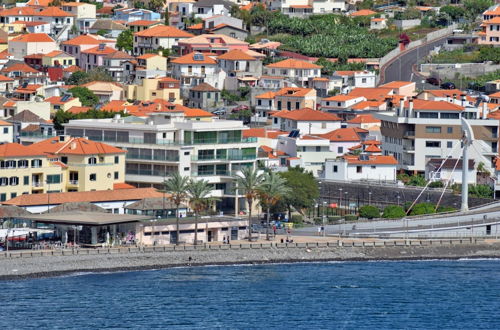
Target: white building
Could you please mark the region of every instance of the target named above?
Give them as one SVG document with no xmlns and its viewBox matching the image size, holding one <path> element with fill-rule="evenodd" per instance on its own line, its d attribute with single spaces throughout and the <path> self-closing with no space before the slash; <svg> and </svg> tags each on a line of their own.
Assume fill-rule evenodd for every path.
<svg viewBox="0 0 500 330">
<path fill-rule="evenodd" d="M 349 91 L 355 88 L 372 88 L 376 87 L 376 78 L 377 76 L 375 72 L 367 71 L 335 71 L 333 75 L 334 78 L 341 78 L 343 82 L 343 91 Z"/>
<path fill-rule="evenodd" d="M 2 120 L 0 120 L 0 144 L 8 143 L 12 143 L 14 135 L 13 130 L 13 124 Z"/>
<path fill-rule="evenodd" d="M 366 101 L 366 98 L 362 96 L 353 96 L 341 94 L 321 99 L 321 108 L 323 111 L 334 112 L 339 112 L 349 110 L 355 105 L 361 102 Z"/>
<path fill-rule="evenodd" d="M 179 40 L 191 38 L 193 35 L 187 32 L 183 31 L 171 26 L 157 25 L 145 30 L 134 33 L 133 48 L 134 55 L 141 55 L 149 52 L 153 50 L 158 50 L 160 47 L 164 49 L 170 49 L 174 46 L 177 46 Z"/>
<path fill-rule="evenodd" d="M 220 69 L 217 64 L 217 61 L 210 56 L 200 53 L 191 53 L 175 59 L 171 61 L 172 69 L 172 77 L 179 80 L 181 84 L 181 88 L 187 89 L 198 85 L 202 83 L 206 83 L 218 89 L 220 89 L 223 85 L 225 76 L 225 72 Z M 184 89 L 182 93 L 186 93 Z"/>
<path fill-rule="evenodd" d="M 425 172 L 425 176 L 426 180 L 435 181 L 440 181 L 444 183 L 448 183 L 448 187 L 454 184 L 462 184 L 462 167 L 463 163 L 462 159 L 457 159 L 447 158 L 449 159 L 432 158 L 427 162 Z M 473 159 L 469 159 L 467 180 L 468 184 L 476 184 L 477 171 L 475 167 L 475 163 Z"/>
<path fill-rule="evenodd" d="M 24 60 L 24 56 L 35 54 L 46 54 L 58 49 L 56 42 L 52 38 L 46 34 L 42 33 L 32 33 L 20 35 L 8 41 L 8 51 L 13 55 L 14 59 L 20 60 Z"/>
<path fill-rule="evenodd" d="M 293 59 L 287 59 L 282 61 L 281 61 L 267 65 L 264 70 L 264 74 L 268 76 L 277 77 L 282 77 L 291 82 L 296 83 L 300 87 L 310 87 L 310 80 L 321 77 L 321 66 L 306 61 Z"/>
<path fill-rule="evenodd" d="M 396 182 L 396 175 L 397 161 L 394 157 L 390 156 L 372 155 L 362 154 L 355 156 L 343 156 L 342 158 L 332 159 L 327 159 L 324 164 L 324 167 L 322 171 L 322 178 L 327 180 L 344 181 L 350 182 L 355 181 L 375 181 Z"/>
<path fill-rule="evenodd" d="M 103 141 L 128 151 L 126 157 L 126 182 L 142 187 L 155 187 L 162 188 L 165 177 L 178 171 L 181 175 L 208 180 L 215 188 L 213 195 L 222 199 L 218 209 L 234 209 L 234 174 L 244 166 L 255 166 L 257 159 L 257 138 L 243 138 L 242 132 L 248 128 L 239 121 L 214 119 L 209 112 L 192 109 L 188 111 L 170 111 L 151 114 L 149 118 L 127 117 L 123 118 L 72 120 L 65 125 L 65 132 L 74 136 L 88 136 L 90 140 Z"/>
<path fill-rule="evenodd" d="M 341 119 L 333 114 L 307 108 L 290 111 L 284 110 L 273 114 L 273 121 L 272 128 L 283 131 L 288 131 L 297 130 L 302 134 L 324 134 L 341 127 Z"/>
</svg>

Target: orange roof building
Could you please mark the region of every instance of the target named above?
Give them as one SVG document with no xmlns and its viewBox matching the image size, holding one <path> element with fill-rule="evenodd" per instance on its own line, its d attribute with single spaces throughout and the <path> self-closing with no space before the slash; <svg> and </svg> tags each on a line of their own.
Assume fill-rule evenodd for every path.
<svg viewBox="0 0 500 330">
<path fill-rule="evenodd" d="M 295 82 L 299 86 L 304 87 L 308 86 L 309 79 L 321 78 L 321 69 L 322 67 L 313 63 L 301 60 L 291 59 L 287 59 L 274 63 L 270 64 L 265 67 L 264 74 L 273 77 L 282 77 L 288 80 Z"/>
<path fill-rule="evenodd" d="M 355 17 L 370 16 L 377 14 L 376 12 L 368 9 L 361 9 L 363 10 L 356 11 L 350 14 L 351 17 Z"/>
</svg>

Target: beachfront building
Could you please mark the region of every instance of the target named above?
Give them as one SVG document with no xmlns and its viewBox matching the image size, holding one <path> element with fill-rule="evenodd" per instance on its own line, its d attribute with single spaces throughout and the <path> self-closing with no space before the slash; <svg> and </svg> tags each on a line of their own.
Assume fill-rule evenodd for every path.
<svg viewBox="0 0 500 330">
<path fill-rule="evenodd" d="M 475 160 L 475 164 L 483 163 L 488 171 L 493 172 L 495 167 L 494 160 L 498 154 L 498 119 L 490 117 L 489 108 L 485 102 L 479 107 L 456 104 L 460 102 L 430 101 L 415 99 L 401 103 L 399 108 L 392 112 L 384 112 L 376 113 L 375 117 L 381 120 L 382 148 L 385 155 L 393 155 L 398 161 L 398 168 L 407 171 L 424 173 L 428 159 L 445 158 L 449 155 L 454 158 L 461 158 L 461 140 L 463 136 L 461 125 L 461 118 L 466 118 L 472 127 L 475 136 L 474 147 L 469 149 L 469 158 Z"/>
<path fill-rule="evenodd" d="M 65 125 L 65 132 L 74 136 L 86 136 L 95 141 L 102 141 L 127 150 L 126 163 L 126 182 L 138 187 L 152 187 L 163 188 L 164 178 L 174 172 L 179 172 L 181 175 L 208 180 L 214 187 L 213 195 L 221 199 L 218 209 L 234 208 L 234 174 L 243 167 L 256 165 L 257 157 L 257 147 L 256 138 L 242 138 L 242 132 L 248 128 L 239 121 L 214 119 L 211 114 L 203 110 L 187 108 L 183 110 L 172 110 L 152 113 L 147 117 L 131 117 L 108 119 L 94 119 L 72 120 Z"/>
</svg>

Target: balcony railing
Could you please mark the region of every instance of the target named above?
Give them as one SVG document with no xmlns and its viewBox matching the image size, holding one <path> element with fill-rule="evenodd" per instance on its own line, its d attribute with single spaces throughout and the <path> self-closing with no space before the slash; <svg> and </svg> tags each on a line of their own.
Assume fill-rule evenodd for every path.
<svg viewBox="0 0 500 330">
<path fill-rule="evenodd" d="M 243 143 L 256 143 L 258 138 L 254 137 L 242 138 L 230 139 L 193 139 L 195 140 L 190 142 L 180 141 L 175 141 L 163 139 L 151 140 L 145 140 L 142 138 L 135 138 L 131 137 L 127 139 L 121 139 L 105 138 L 98 136 L 89 136 L 88 138 L 93 141 L 114 142 L 120 143 L 139 144 L 161 145 L 178 146 L 184 146 L 206 144 L 220 144 Z"/>
<path fill-rule="evenodd" d="M 68 163 L 69 166 L 79 167 L 94 166 L 108 166 L 115 165 L 112 163 L 97 163 L 93 164 L 83 163 Z"/>
<path fill-rule="evenodd" d="M 43 187 L 44 183 L 42 182 L 32 182 L 32 186 L 35 187 Z"/>
<path fill-rule="evenodd" d="M 127 154 L 126 157 L 126 159 L 135 160 L 151 160 L 166 161 L 170 161 L 175 162 L 179 161 L 179 157 L 163 157 L 156 155 L 137 155 Z"/>
<path fill-rule="evenodd" d="M 165 177 L 170 175 L 172 173 L 167 173 L 164 171 L 151 170 L 145 169 L 141 170 L 135 169 L 127 169 L 125 174 L 128 175 L 137 175 L 154 176 Z"/>
<path fill-rule="evenodd" d="M 70 185 L 78 185 L 78 182 L 80 181 L 76 180 L 69 180 L 68 183 Z"/>
<path fill-rule="evenodd" d="M 193 161 L 202 161 L 221 160 L 251 160 L 256 159 L 256 155 L 226 155 L 222 156 L 218 155 L 205 155 L 201 156 L 192 156 L 191 159 Z"/>
<path fill-rule="evenodd" d="M 406 131 L 404 134 L 404 136 L 410 137 L 414 137 L 415 135 L 415 131 Z"/>
</svg>

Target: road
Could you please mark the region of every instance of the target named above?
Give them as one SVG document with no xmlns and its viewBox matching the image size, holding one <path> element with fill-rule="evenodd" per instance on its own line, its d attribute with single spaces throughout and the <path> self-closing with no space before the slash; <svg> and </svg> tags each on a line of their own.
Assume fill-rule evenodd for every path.
<svg viewBox="0 0 500 330">
<path fill-rule="evenodd" d="M 442 45 L 446 42 L 446 36 L 444 37 L 408 51 L 390 62 L 382 69 L 385 71 L 384 81 L 381 81 L 380 84 L 387 83 L 393 81 L 413 81 L 417 83 L 417 89 L 435 89 L 438 87 L 426 83 L 422 85 L 421 79 L 412 74 L 412 66 L 416 64 L 417 60 L 427 56 L 434 47 Z"/>
</svg>

